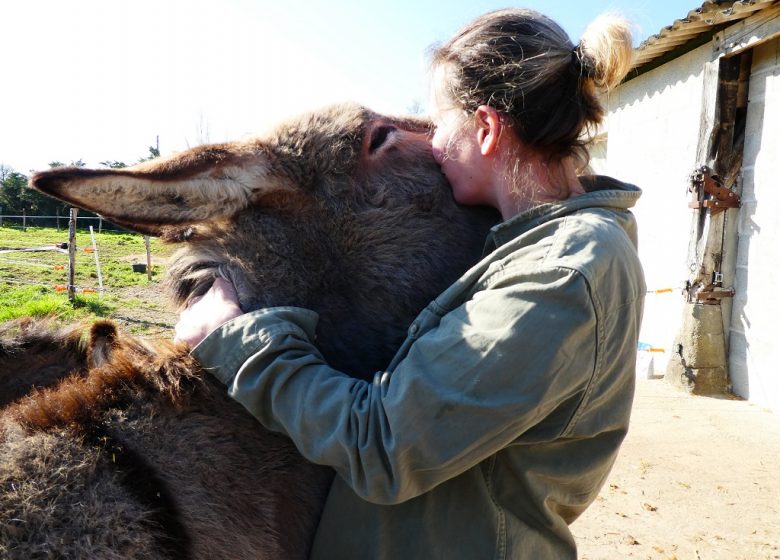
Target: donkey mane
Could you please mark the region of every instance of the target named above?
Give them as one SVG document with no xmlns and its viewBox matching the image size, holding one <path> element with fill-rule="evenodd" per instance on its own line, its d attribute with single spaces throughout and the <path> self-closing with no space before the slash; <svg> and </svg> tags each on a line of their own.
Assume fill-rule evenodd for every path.
<svg viewBox="0 0 780 560">
<path fill-rule="evenodd" d="M 189 390 L 202 380 L 201 371 L 185 346 L 162 341 L 150 345 L 137 338 L 124 336 L 120 340 L 115 325 L 108 321 L 99 321 L 93 324 L 89 332 L 89 356 L 84 356 L 84 363 L 92 365 L 81 375 L 69 375 L 53 386 L 35 389 L 27 396 L 5 408 L 2 412 L 18 422 L 29 431 L 38 430 L 49 431 L 70 426 L 87 426 L 98 421 L 101 415 L 108 409 L 133 402 L 141 392 L 157 395 L 171 406 L 179 408 L 187 404 Z"/>
<path fill-rule="evenodd" d="M 31 386 L 44 387 L 51 385 L 67 374 L 81 375 L 87 367 L 89 356 L 83 325 L 54 325 L 51 321 L 23 318 L 0 325 L 0 408 L 26 395 Z M 23 366 L 24 375 L 17 374 Z"/>
</svg>

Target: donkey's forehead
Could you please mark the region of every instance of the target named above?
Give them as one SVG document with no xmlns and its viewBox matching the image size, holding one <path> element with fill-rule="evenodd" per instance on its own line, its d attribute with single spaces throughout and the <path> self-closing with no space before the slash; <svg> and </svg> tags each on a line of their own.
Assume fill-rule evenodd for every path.
<svg viewBox="0 0 780 560">
<path fill-rule="evenodd" d="M 430 129 L 429 123 L 423 119 L 412 117 L 394 117 L 382 115 L 356 104 L 341 104 L 299 116 L 282 123 L 260 141 L 269 151 L 272 173 L 278 177 L 285 177 L 295 187 L 311 192 L 334 182 L 341 183 L 368 177 L 364 172 L 371 168 L 370 176 L 381 172 L 387 177 L 411 164 L 426 164 L 425 148 L 422 144 L 427 144 L 426 136 Z M 390 137 L 386 131 L 389 127 L 414 134 L 404 136 L 404 162 L 397 161 L 399 157 L 391 158 L 396 162 L 389 166 L 384 154 L 374 148 L 380 145 L 399 144 L 395 142 L 383 143 Z"/>
<path fill-rule="evenodd" d="M 369 122 L 376 117 L 373 113 L 359 106 L 347 105 L 342 112 L 336 107 L 330 107 L 321 111 L 303 114 L 284 122 L 277 126 L 268 139 L 271 146 L 277 146 L 294 154 L 297 149 L 302 152 L 313 148 L 331 150 L 334 142 L 355 142 L 362 138 Z"/>
<path fill-rule="evenodd" d="M 310 143 L 334 141 L 360 141 L 371 127 L 380 124 L 387 124 L 407 131 L 423 133 L 430 131 L 431 124 L 429 119 L 415 116 L 395 116 L 383 115 L 357 104 L 340 104 L 327 107 L 319 111 L 304 114 L 280 124 L 270 136 L 271 143 L 288 144 L 292 143 L 301 146 Z"/>
</svg>

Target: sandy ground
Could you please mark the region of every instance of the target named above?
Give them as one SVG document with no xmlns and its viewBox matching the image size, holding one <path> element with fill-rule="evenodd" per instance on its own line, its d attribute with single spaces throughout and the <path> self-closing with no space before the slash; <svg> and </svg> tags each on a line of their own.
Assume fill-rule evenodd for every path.
<svg viewBox="0 0 780 560">
<path fill-rule="evenodd" d="M 642 380 L 638 383 L 631 427 L 615 466 L 599 498 L 571 527 L 578 543 L 580 559 L 587 560 L 635 558 L 647 559 L 742 560 L 780 559 L 780 417 L 744 401 L 690 396 L 677 390 L 660 379 Z"/>
</svg>

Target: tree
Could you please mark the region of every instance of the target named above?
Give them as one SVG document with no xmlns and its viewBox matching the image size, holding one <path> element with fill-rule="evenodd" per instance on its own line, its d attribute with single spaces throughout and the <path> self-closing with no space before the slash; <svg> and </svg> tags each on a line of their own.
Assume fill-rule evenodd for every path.
<svg viewBox="0 0 780 560">
<path fill-rule="evenodd" d="M 53 161 L 48 164 L 50 168 L 55 168 L 68 166 L 69 167 L 85 167 L 86 165 L 84 161 L 80 157 L 80 159 L 75 161 L 71 161 L 70 164 L 66 164 L 57 160 Z"/>
<path fill-rule="evenodd" d="M 34 190 L 28 187 L 28 177 L 6 166 L 1 166 L 0 173 L 0 204 L 3 214 L 10 215 L 19 215 L 25 212 L 29 215 L 54 215 L 58 210 L 62 213 L 67 213 L 67 205 Z M 63 166 L 62 162 L 52 162 L 51 167 Z M 84 166 L 80 159 L 77 163 L 73 161 L 72 165 Z"/>
<path fill-rule="evenodd" d="M 7 165 L 0 164 L 0 207 L 4 215 L 21 215 L 25 210 L 28 215 L 46 215 L 51 216 L 56 214 L 67 215 L 70 206 L 28 187 L 28 177 L 15 171 Z M 85 162 L 80 159 L 66 164 L 57 160 L 49 162 L 49 168 L 68 167 L 85 167 Z M 123 162 L 114 160 L 106 160 L 99 164 L 111 168 L 123 168 L 128 166 Z M 149 146 L 149 157 L 143 158 L 138 163 L 159 157 L 159 149 L 153 146 Z M 94 213 L 82 211 L 81 216 L 94 216 Z"/>
<path fill-rule="evenodd" d="M 0 205 L 3 209 L 4 214 L 20 215 L 24 210 L 29 214 L 47 214 L 56 210 L 56 206 L 65 206 L 56 201 L 27 187 L 28 177 L 18 172 L 12 171 L 7 173 L 0 183 Z"/>
<path fill-rule="evenodd" d="M 137 163 L 140 163 L 154 159 L 160 156 L 159 144 L 157 147 L 153 146 L 148 146 L 149 156 L 144 158 L 140 158 Z"/>
<path fill-rule="evenodd" d="M 128 167 L 126 166 L 128 165 L 123 162 L 114 160 L 107 160 L 105 161 L 99 162 L 102 166 L 114 169 L 123 168 Z"/>
<path fill-rule="evenodd" d="M 0 164 L 0 181 L 3 181 L 9 173 L 13 172 L 13 168 L 9 167 L 4 164 Z"/>
<path fill-rule="evenodd" d="M 25 206 L 22 198 L 23 190 L 26 186 L 27 182 L 27 177 L 7 167 L 2 172 L 2 180 L 0 180 L 0 207 L 2 207 L 4 214 L 20 214 Z"/>
</svg>

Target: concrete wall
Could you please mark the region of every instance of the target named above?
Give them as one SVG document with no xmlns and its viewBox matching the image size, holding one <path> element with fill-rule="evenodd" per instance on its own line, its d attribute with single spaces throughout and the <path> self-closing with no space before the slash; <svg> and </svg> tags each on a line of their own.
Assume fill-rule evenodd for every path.
<svg viewBox="0 0 780 560">
<path fill-rule="evenodd" d="M 663 373 L 681 319 L 683 299 L 679 291 L 687 276 L 687 251 L 692 212 L 687 206 L 689 176 L 695 167 L 703 91 L 702 75 L 704 63 L 712 58 L 712 46 L 705 45 L 665 65 L 624 83 L 606 100 L 608 116 L 605 128 L 608 139 L 606 173 L 643 188 L 643 195 L 635 210 L 640 230 L 640 256 L 644 265 L 649 290 L 674 288 L 674 293 L 648 294 L 640 341 L 667 350 L 662 354 L 653 354 L 655 371 Z"/>
<path fill-rule="evenodd" d="M 738 212 L 736 270 L 735 288 L 737 292 L 733 304 L 730 333 L 730 373 L 734 391 L 739 394 L 780 414 L 780 342 L 777 335 L 780 316 L 780 242 L 780 40 L 775 40 L 754 48 L 749 93 L 747 131 L 743 162 L 743 206 Z"/>
<path fill-rule="evenodd" d="M 648 294 L 640 341 L 666 349 L 666 354 L 654 354 L 655 373 L 663 372 L 676 334 L 680 327 L 683 302 L 679 289 L 687 276 L 687 252 L 692 213 L 688 206 L 688 177 L 695 166 L 703 91 L 702 75 L 704 64 L 712 59 L 712 46 L 707 44 L 624 84 L 607 99 L 608 117 L 601 135 L 607 139 L 606 157 L 601 144 L 595 158 L 598 170 L 638 185 L 645 191 L 635 211 L 640 226 L 640 256 L 644 265 L 649 289 L 674 288 L 673 294 Z M 776 324 L 780 315 L 780 298 L 775 291 L 780 284 L 780 41 L 776 39 L 754 48 L 750 84 L 747 128 L 742 179 L 743 208 L 728 212 L 736 242 L 726 244 L 724 261 L 736 262 L 736 276 L 723 278 L 727 286 L 733 283 L 737 293 L 733 301 L 724 305 L 729 341 L 729 368 L 734 392 L 780 414 L 780 344 L 775 333 L 780 331 Z"/>
</svg>

